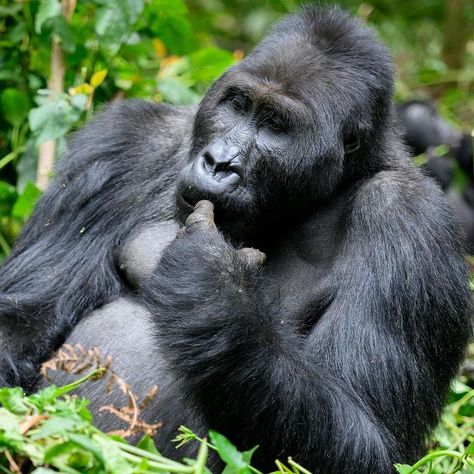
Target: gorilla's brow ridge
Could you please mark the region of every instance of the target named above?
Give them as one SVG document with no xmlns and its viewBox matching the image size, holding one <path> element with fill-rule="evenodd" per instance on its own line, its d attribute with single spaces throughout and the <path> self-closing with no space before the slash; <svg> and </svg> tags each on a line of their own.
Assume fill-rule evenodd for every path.
<svg viewBox="0 0 474 474">
<path fill-rule="evenodd" d="M 233 97 L 244 97 L 251 101 L 252 108 L 260 112 L 264 111 L 266 119 L 270 113 L 274 116 L 278 116 L 289 125 L 301 123 L 301 117 L 311 117 L 313 114 L 309 107 L 300 100 L 287 94 L 282 86 L 273 82 L 266 80 L 256 82 L 254 79 L 246 83 L 241 76 L 238 86 L 234 84 L 226 89 L 223 96 L 224 101 Z"/>
</svg>

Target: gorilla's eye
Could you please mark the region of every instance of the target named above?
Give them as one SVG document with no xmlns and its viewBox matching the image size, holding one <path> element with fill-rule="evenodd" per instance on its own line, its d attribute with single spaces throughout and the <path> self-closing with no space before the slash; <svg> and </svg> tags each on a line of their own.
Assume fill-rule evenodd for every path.
<svg viewBox="0 0 474 474">
<path fill-rule="evenodd" d="M 285 132 L 288 128 L 286 121 L 284 121 L 281 117 L 274 115 L 270 117 L 265 121 L 265 124 L 268 128 L 274 132 L 279 133 Z"/>
<path fill-rule="evenodd" d="M 357 150 L 360 146 L 360 139 L 357 135 L 352 134 L 345 140 L 344 147 L 345 153 L 351 153 Z"/>
<path fill-rule="evenodd" d="M 238 96 L 236 95 L 229 98 L 229 103 L 234 110 L 239 113 L 245 113 L 249 110 L 250 106 L 250 102 L 248 98 L 243 96 Z"/>
</svg>

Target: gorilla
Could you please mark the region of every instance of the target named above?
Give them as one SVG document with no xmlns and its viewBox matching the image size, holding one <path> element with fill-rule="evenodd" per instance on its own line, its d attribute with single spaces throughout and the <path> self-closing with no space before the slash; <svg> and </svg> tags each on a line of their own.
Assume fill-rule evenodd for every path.
<svg viewBox="0 0 474 474">
<path fill-rule="evenodd" d="M 450 125 L 441 117 L 436 109 L 429 101 L 412 100 L 397 105 L 397 114 L 402 128 L 405 141 L 415 156 L 425 152 L 428 156 L 428 160 L 423 166 L 426 172 L 437 181 L 442 188 L 448 195 L 464 234 L 466 249 L 470 254 L 474 254 L 474 167 L 473 140 L 470 134 L 461 132 Z M 456 163 L 468 179 L 461 194 L 453 189 L 454 175 L 454 167 Z M 443 144 L 448 146 L 449 150 L 446 155 L 439 156 L 433 155 L 433 148 Z"/>
<path fill-rule="evenodd" d="M 197 109 L 131 100 L 113 104 L 70 140 L 68 155 L 58 163 L 56 177 L 42 198 L 0 273 L 0 372 L 3 384 L 19 384 L 30 390 L 37 385 L 39 364 L 64 342 L 96 346 L 112 354 L 121 374 L 134 388 L 146 390 L 156 382 L 160 391 L 149 408 L 151 420 L 163 422 L 156 441 L 164 454 L 178 456 L 168 441 L 181 423 L 204 435 L 210 427 L 232 439 L 242 450 L 259 444 L 254 465 L 269 470 L 274 459 L 290 455 L 315 473 L 391 473 L 395 462 L 412 462 L 423 450 L 426 435 L 437 422 L 450 383 L 461 362 L 471 331 L 467 271 L 453 214 L 441 190 L 412 164 L 395 125 L 393 101 L 393 67 L 389 54 L 367 27 L 337 8 L 307 7 L 285 18 L 243 61 L 228 70 L 212 85 Z M 97 409 L 104 394 L 92 384 L 84 388 L 101 427 L 111 427 L 114 420 Z"/>
<path fill-rule="evenodd" d="M 449 147 L 449 155 L 456 160 L 460 167 L 469 178 L 471 182 L 474 181 L 474 164 L 472 139 L 470 134 L 461 132 L 450 125 L 441 117 L 435 107 L 430 102 L 419 100 L 410 100 L 397 105 L 397 113 L 403 132 L 405 141 L 415 156 L 427 152 L 430 156 L 433 148 L 443 144 Z M 453 177 L 452 170 L 445 157 L 429 156 L 427 167 L 428 172 L 438 181 L 444 190 L 451 184 Z"/>
</svg>

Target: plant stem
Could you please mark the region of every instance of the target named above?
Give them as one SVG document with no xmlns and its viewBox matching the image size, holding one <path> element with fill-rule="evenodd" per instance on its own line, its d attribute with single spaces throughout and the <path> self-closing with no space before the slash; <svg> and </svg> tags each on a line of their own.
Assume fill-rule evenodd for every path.
<svg viewBox="0 0 474 474">
<path fill-rule="evenodd" d="M 141 457 L 145 457 L 150 460 L 158 463 L 162 464 L 166 463 L 167 466 L 177 468 L 175 469 L 183 468 L 182 464 L 159 455 L 154 454 L 136 447 L 132 445 L 125 444 L 120 442 L 113 441 L 121 450 L 134 455 Z M 191 468 L 188 472 L 192 472 Z M 174 471 L 177 472 L 182 472 L 180 471 Z"/>
<path fill-rule="evenodd" d="M 437 458 L 444 456 L 454 458 L 460 461 L 466 461 L 470 466 L 471 462 L 468 460 L 463 458 L 462 454 L 455 451 L 447 450 L 442 450 L 440 451 L 436 451 L 427 455 L 413 465 L 409 471 L 405 474 L 411 474 L 415 472 L 418 468 Z"/>
<path fill-rule="evenodd" d="M 202 443 L 200 446 L 197 457 L 196 462 L 193 467 L 196 474 L 200 474 L 204 473 L 205 468 L 208 455 L 208 447 L 206 443 Z"/>
<path fill-rule="evenodd" d="M 8 256 L 11 250 L 11 249 L 8 243 L 2 233 L 0 231 L 0 247 L 5 255 Z"/>
<path fill-rule="evenodd" d="M 303 474 L 312 474 L 311 472 L 307 470 L 297 463 L 290 457 L 287 462 L 299 472 Z"/>
<path fill-rule="evenodd" d="M 0 169 L 1 169 L 16 158 L 20 153 L 24 151 L 25 146 L 21 146 L 3 157 L 0 161 Z"/>
<path fill-rule="evenodd" d="M 180 474 L 190 474 L 194 472 L 194 466 L 186 466 L 181 464 L 173 465 L 175 464 L 160 463 L 151 460 L 147 451 L 145 451 L 138 456 L 125 452 L 123 454 L 125 458 L 137 464 L 139 464 L 144 458 L 148 460 L 149 466 L 163 471 L 168 472 Z"/>
<path fill-rule="evenodd" d="M 470 399 L 474 398 L 474 389 L 467 393 L 459 400 L 453 405 L 452 410 L 453 414 L 456 415 L 458 414 L 460 408 L 467 403 Z"/>
<path fill-rule="evenodd" d="M 100 367 L 86 375 L 78 379 L 67 385 L 60 387 L 56 390 L 55 397 L 59 397 L 72 391 L 82 384 L 91 379 L 100 376 L 106 371 L 106 367 Z"/>
</svg>

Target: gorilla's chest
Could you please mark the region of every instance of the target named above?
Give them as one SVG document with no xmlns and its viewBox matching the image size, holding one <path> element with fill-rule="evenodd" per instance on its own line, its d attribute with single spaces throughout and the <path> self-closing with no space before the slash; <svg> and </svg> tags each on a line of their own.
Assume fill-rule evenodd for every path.
<svg viewBox="0 0 474 474">
<path fill-rule="evenodd" d="M 138 229 L 131 234 L 122 247 L 119 254 L 119 267 L 122 272 L 124 277 L 132 287 L 137 288 L 150 275 L 158 261 L 163 251 L 166 247 L 175 237 L 179 227 L 175 221 L 170 220 L 152 224 Z"/>
</svg>

